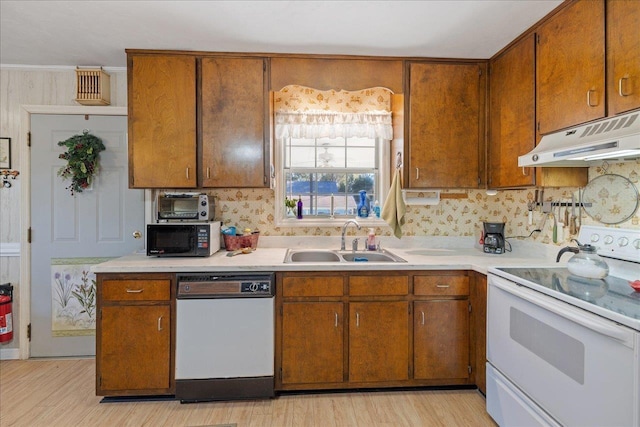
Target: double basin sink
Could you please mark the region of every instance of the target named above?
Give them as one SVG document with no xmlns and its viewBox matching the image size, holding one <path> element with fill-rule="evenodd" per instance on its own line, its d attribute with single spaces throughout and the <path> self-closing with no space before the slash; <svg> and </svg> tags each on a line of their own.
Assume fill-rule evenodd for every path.
<svg viewBox="0 0 640 427">
<path fill-rule="evenodd" d="M 382 249 L 378 251 L 344 251 L 324 249 L 288 249 L 285 258 L 284 263 L 340 263 L 363 262 L 385 262 L 392 263 L 405 262 L 407 261 L 386 250 Z"/>
</svg>

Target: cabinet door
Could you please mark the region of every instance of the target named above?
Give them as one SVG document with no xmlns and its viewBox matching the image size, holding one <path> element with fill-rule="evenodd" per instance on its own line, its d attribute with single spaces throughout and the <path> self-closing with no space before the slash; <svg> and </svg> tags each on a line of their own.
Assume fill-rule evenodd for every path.
<svg viewBox="0 0 640 427">
<path fill-rule="evenodd" d="M 537 68 L 537 116 L 539 133 L 544 134 L 604 117 L 605 113 L 605 89 L 604 0 L 590 0 L 588 1 L 576 1 L 559 12 L 540 27 L 538 35 Z"/>
<path fill-rule="evenodd" d="M 408 303 L 403 301 L 397 302 L 362 302 L 350 303 L 349 314 L 349 381 L 354 382 L 374 382 L 408 380 L 408 361 L 409 353 L 408 330 Z"/>
<path fill-rule="evenodd" d="M 485 150 L 480 143 L 483 139 L 484 87 L 481 83 L 484 79 L 481 66 L 476 64 L 410 63 L 409 138 L 410 161 L 408 173 L 408 186 L 412 188 L 478 188 L 480 181 L 480 152 Z"/>
<path fill-rule="evenodd" d="M 129 187 L 134 188 L 192 188 L 197 186 L 196 155 L 196 63 L 194 57 L 177 55 L 133 55 L 128 58 L 129 146 Z"/>
<path fill-rule="evenodd" d="M 474 272 L 473 279 L 474 277 L 471 295 L 472 312 L 471 313 L 471 329 L 472 335 L 471 339 L 472 347 L 472 355 L 475 378 L 475 382 L 481 392 L 486 394 L 486 317 L 487 295 L 487 279 L 486 275 Z"/>
<path fill-rule="evenodd" d="M 331 383 L 343 382 L 343 345 L 344 317 L 343 304 L 336 302 L 297 302 L 283 304 L 282 337 L 282 384 Z"/>
<path fill-rule="evenodd" d="M 606 4 L 607 52 L 607 85 L 609 116 L 635 109 L 640 107 L 640 2 L 636 0 L 608 0 Z"/>
<path fill-rule="evenodd" d="M 493 61 L 490 66 L 490 129 L 488 145 L 488 188 L 510 188 L 535 185 L 535 168 L 518 168 L 518 156 L 525 154 L 534 148 L 536 139 L 535 130 L 535 35 L 532 34 L 520 41 Z"/>
<path fill-rule="evenodd" d="M 469 305 L 468 300 L 439 300 L 414 302 L 414 378 L 419 379 L 439 379 L 468 378 L 470 361 L 469 354 Z"/>
<path fill-rule="evenodd" d="M 154 306 L 150 305 L 122 305 L 118 306 L 106 306 L 101 309 L 100 327 L 101 341 L 99 356 L 100 371 L 97 389 L 107 395 L 109 391 L 122 391 L 118 394 L 159 394 L 170 389 L 170 328 L 171 322 L 169 305 Z"/>
<path fill-rule="evenodd" d="M 268 159 L 268 138 L 266 131 L 268 122 L 266 115 L 268 111 L 265 78 L 266 60 L 261 58 L 201 58 L 201 69 L 202 106 L 201 113 L 202 139 L 202 187 L 263 187 L 268 185 L 266 159 Z"/>
</svg>

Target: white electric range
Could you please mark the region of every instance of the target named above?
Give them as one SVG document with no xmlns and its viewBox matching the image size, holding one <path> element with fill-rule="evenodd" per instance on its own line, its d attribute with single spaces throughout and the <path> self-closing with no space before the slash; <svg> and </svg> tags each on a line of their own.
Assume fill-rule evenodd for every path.
<svg viewBox="0 0 640 427">
<path fill-rule="evenodd" d="M 499 425 L 632 426 L 640 426 L 640 292 L 635 292 L 628 282 L 640 279 L 640 231 L 588 226 L 583 226 L 578 237 L 579 242 L 594 244 L 609 266 L 609 276 L 602 280 L 584 279 L 571 275 L 565 267 L 568 256 L 556 267 L 490 268 L 488 280 L 487 337 L 487 410 Z"/>
</svg>

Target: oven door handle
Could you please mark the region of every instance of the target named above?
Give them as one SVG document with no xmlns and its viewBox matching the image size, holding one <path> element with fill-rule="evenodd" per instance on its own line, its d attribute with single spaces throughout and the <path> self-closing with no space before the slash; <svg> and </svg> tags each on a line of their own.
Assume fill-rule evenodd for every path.
<svg viewBox="0 0 640 427">
<path fill-rule="evenodd" d="M 577 324 L 609 338 L 616 340 L 630 348 L 634 348 L 633 332 L 627 330 L 621 326 L 617 327 L 591 318 L 591 316 L 584 315 L 580 313 L 575 309 L 567 310 L 567 303 L 562 303 L 556 302 L 551 296 L 538 296 L 536 291 L 530 290 L 514 283 L 509 282 L 503 279 L 492 276 L 490 282 L 494 286 L 506 292 L 531 303 Z"/>
</svg>

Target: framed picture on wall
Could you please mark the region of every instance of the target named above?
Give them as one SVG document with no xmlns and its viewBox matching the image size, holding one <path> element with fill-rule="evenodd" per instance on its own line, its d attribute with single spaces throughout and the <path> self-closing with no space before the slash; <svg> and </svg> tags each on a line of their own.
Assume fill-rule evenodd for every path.
<svg viewBox="0 0 640 427">
<path fill-rule="evenodd" d="M 4 137 L 0 137 L 0 169 L 11 169 L 11 138 Z"/>
</svg>

